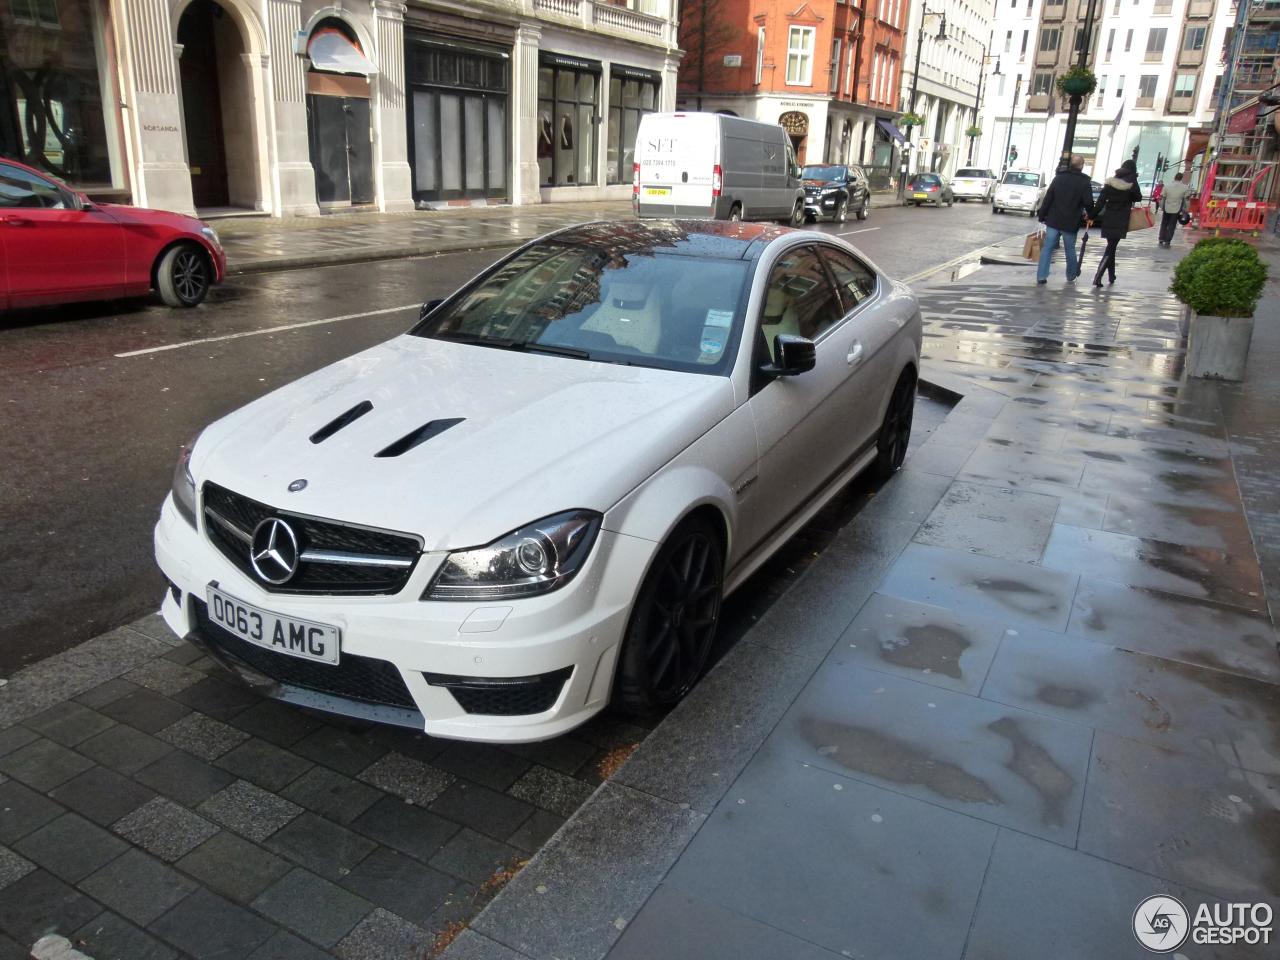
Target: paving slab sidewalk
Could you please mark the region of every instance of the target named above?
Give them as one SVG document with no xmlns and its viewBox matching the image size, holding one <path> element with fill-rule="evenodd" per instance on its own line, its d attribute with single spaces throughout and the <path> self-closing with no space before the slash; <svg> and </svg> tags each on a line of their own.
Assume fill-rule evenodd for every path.
<svg viewBox="0 0 1280 960">
<path fill-rule="evenodd" d="M 426 255 L 515 245 L 563 226 L 592 221 L 632 219 L 630 201 L 597 203 L 561 203 L 511 207 L 464 208 L 396 214 L 360 213 L 298 218 L 237 217 L 212 221 L 227 253 L 229 273 L 239 274 Z"/>
<path fill-rule="evenodd" d="M 1260 313 L 1249 379 L 1237 386 L 1184 380 L 1180 308 L 1165 291 L 1171 266 L 1189 245 L 1185 235 L 1167 252 L 1142 235 L 1121 246 L 1118 284 L 1099 290 L 1055 278 L 1043 288 L 1020 266 L 995 266 L 919 291 L 926 320 L 924 378 L 964 396 L 951 414 L 798 582 L 481 914 L 445 954 L 449 960 L 597 960 L 753 958 L 1136 958 L 1149 955 L 1133 934 L 1134 910 L 1146 896 L 1171 893 L 1186 904 L 1265 901 L 1280 912 L 1280 666 L 1267 598 L 1278 578 L 1276 511 L 1280 434 L 1275 425 L 1280 298 L 1273 280 Z M 1275 956 L 1272 946 L 1185 944 L 1178 956 L 1240 958 Z"/>
</svg>

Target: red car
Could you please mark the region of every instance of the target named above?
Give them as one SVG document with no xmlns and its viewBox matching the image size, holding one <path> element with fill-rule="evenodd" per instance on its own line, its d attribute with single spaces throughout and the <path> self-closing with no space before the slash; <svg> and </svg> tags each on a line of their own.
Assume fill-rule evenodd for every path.
<svg viewBox="0 0 1280 960">
<path fill-rule="evenodd" d="M 211 286 L 223 280 L 227 261 L 215 231 L 195 218 L 175 213 L 110 204 L 99 204 L 50 177 L 15 161 L 0 159 L 0 309 L 147 295 L 153 288 L 170 307 L 194 307 L 204 300 Z"/>
</svg>

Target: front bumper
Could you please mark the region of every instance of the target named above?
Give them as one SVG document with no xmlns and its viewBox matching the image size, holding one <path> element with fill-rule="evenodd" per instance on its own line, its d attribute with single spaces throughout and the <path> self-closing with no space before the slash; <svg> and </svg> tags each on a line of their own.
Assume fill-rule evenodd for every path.
<svg viewBox="0 0 1280 960">
<path fill-rule="evenodd" d="M 225 667 L 268 696 L 335 713 L 415 727 L 435 737 L 502 742 L 526 742 L 556 737 L 583 723 L 608 703 L 615 665 L 636 589 L 657 544 L 602 529 L 587 564 L 569 584 L 545 596 L 493 602 L 419 601 L 446 554 L 423 554 L 405 588 L 391 596 L 300 596 L 269 592 L 234 566 L 199 532 L 178 515 L 169 497 L 164 503 L 154 537 L 156 560 L 171 586 L 160 609 L 169 628 L 208 650 Z M 342 631 L 338 667 L 306 661 L 307 673 L 375 665 L 386 674 L 384 663 L 399 674 L 414 706 L 389 704 L 332 692 L 351 685 L 329 683 L 330 673 L 316 683 L 289 669 L 260 671 L 243 661 L 201 622 L 200 612 L 209 584 L 246 603 L 286 617 L 334 625 Z M 486 701 L 468 692 L 468 681 L 541 677 L 562 683 L 551 707 L 536 713 L 507 716 L 468 712 L 459 698 L 475 709 Z M 275 658 L 297 659 L 240 641 L 280 667 Z"/>
<path fill-rule="evenodd" d="M 840 199 L 839 195 L 827 196 L 806 196 L 804 202 L 804 211 L 806 215 L 815 218 L 834 217 L 838 210 Z"/>
</svg>

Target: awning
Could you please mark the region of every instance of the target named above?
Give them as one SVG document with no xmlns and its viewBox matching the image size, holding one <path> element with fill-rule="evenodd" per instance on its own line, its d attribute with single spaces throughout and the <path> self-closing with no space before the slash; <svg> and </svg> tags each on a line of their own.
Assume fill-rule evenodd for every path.
<svg viewBox="0 0 1280 960">
<path fill-rule="evenodd" d="M 882 130 L 892 139 L 901 144 L 906 143 L 906 138 L 893 122 L 879 117 L 876 122 L 878 127 Z"/>
<path fill-rule="evenodd" d="M 307 53 L 315 70 L 344 74 L 353 74 L 368 77 L 378 74 L 377 69 L 354 42 L 335 27 L 320 27 L 308 38 Z"/>
<path fill-rule="evenodd" d="M 1184 159 L 1184 163 L 1189 163 L 1197 155 L 1202 152 L 1207 148 L 1210 137 L 1210 131 L 1207 129 L 1191 129 L 1188 135 L 1188 144 Z"/>
</svg>

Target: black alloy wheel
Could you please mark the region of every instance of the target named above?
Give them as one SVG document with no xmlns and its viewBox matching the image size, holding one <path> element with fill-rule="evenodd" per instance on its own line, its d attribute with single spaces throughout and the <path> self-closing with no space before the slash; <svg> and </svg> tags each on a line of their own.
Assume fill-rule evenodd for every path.
<svg viewBox="0 0 1280 960">
<path fill-rule="evenodd" d="M 190 244 L 183 244 L 167 251 L 157 269 L 157 289 L 164 303 L 172 307 L 193 307 L 201 303 L 207 295 L 211 284 L 211 274 L 207 258 L 202 250 Z"/>
<path fill-rule="evenodd" d="M 615 702 L 625 710 L 642 715 L 653 715 L 674 705 L 689 691 L 702 673 L 711 652 L 718 625 L 723 586 L 723 555 L 716 532 L 704 521 L 692 519 L 678 527 L 658 553 L 640 589 L 624 641 L 615 687 Z"/>
<path fill-rule="evenodd" d="M 839 203 L 833 218 L 836 223 L 842 224 L 847 222 L 848 214 L 848 199 L 842 199 Z"/>
<path fill-rule="evenodd" d="M 912 370 L 905 370 L 896 384 L 877 438 L 877 455 L 874 468 L 876 476 L 881 480 L 887 479 L 902 466 L 910 440 L 916 395 L 916 378 Z"/>
<path fill-rule="evenodd" d="M 863 221 L 867 219 L 869 215 L 870 205 L 869 197 L 865 197 L 857 214 L 857 219 Z"/>
</svg>

